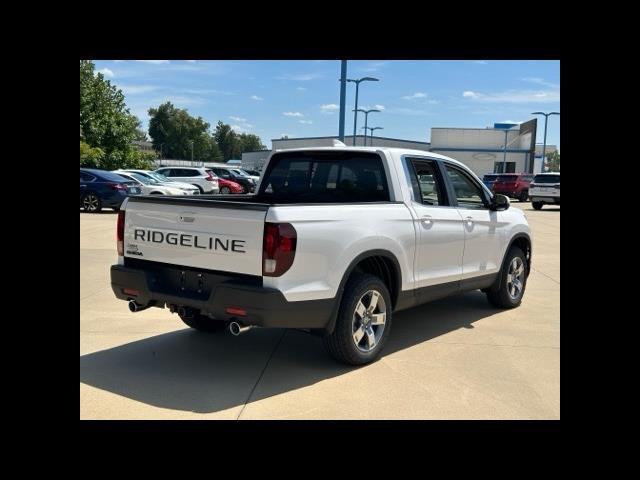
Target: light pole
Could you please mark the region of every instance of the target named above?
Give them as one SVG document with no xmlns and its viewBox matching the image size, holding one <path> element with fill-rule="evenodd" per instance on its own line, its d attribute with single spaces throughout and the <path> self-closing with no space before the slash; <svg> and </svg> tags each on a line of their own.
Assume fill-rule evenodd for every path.
<svg viewBox="0 0 640 480">
<path fill-rule="evenodd" d="M 372 77 L 365 77 L 358 79 L 347 79 L 346 82 L 352 82 L 356 84 L 355 104 L 354 111 L 354 118 L 353 139 L 353 145 L 355 146 L 357 127 L 358 103 L 359 84 L 363 81 L 379 81 L 379 79 Z"/>
<path fill-rule="evenodd" d="M 372 147 L 373 134 L 374 130 L 383 129 L 383 127 L 369 127 L 370 133 L 371 131 L 370 138 L 370 144 Z"/>
<path fill-rule="evenodd" d="M 191 140 L 191 166 L 193 166 L 193 156 L 194 142 L 195 141 Z"/>
<path fill-rule="evenodd" d="M 365 135 L 364 144 L 366 147 L 366 138 L 367 130 L 368 118 L 368 114 L 372 112 L 380 112 L 380 110 L 376 109 L 371 109 L 367 110 L 361 109 L 356 109 L 358 110 L 354 110 L 354 112 L 361 112 L 365 114 Z M 354 141 L 354 146 L 355 144 L 355 139 Z"/>
<path fill-rule="evenodd" d="M 560 112 L 551 112 L 547 113 L 541 112 L 532 112 L 533 115 L 543 115 L 545 116 L 544 139 L 542 155 L 542 163 L 541 172 L 545 171 L 544 170 L 545 160 L 546 147 L 547 125 L 548 117 L 551 115 L 560 115 Z"/>
<path fill-rule="evenodd" d="M 346 88 L 347 65 L 347 61 L 342 59 L 341 64 L 341 76 L 340 80 L 341 84 L 340 91 L 340 102 L 339 135 L 339 140 L 344 143 L 345 117 Z"/>
</svg>

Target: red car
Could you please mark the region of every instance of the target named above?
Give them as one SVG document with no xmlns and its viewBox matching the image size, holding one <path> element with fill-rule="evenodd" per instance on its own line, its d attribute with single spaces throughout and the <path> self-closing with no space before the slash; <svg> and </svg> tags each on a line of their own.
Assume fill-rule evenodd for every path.
<svg viewBox="0 0 640 480">
<path fill-rule="evenodd" d="M 529 195 L 529 186 L 535 176 L 533 174 L 513 173 L 511 174 L 499 174 L 492 186 L 492 191 L 496 193 L 502 194 L 512 198 L 517 198 L 519 201 L 524 202 L 528 200 Z"/>
<path fill-rule="evenodd" d="M 231 181 L 218 177 L 219 191 L 220 194 L 239 194 L 244 193 L 244 188 L 236 182 Z"/>
</svg>

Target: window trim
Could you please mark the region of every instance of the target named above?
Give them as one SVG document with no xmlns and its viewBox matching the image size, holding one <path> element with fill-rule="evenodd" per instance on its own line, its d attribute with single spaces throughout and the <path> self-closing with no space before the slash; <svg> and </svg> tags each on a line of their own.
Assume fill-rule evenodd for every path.
<svg viewBox="0 0 640 480">
<path fill-rule="evenodd" d="M 406 168 L 405 172 L 409 175 L 413 174 L 419 183 L 418 175 L 413 162 L 425 162 L 430 164 L 434 170 L 436 181 L 440 190 L 441 203 L 434 205 L 427 204 L 422 201 L 422 198 L 416 200 L 414 189 L 413 190 L 412 178 L 408 178 L 409 182 L 409 189 L 412 201 L 420 205 L 431 208 L 446 207 L 451 207 L 450 197 L 448 189 L 440 168 L 438 159 L 431 158 L 412 155 L 403 155 L 403 163 Z"/>
<path fill-rule="evenodd" d="M 456 164 L 446 161 L 442 161 L 442 167 L 444 175 L 445 176 L 448 190 L 451 199 L 456 208 L 465 208 L 477 210 L 490 210 L 491 197 L 487 192 L 489 191 L 483 183 L 479 183 L 463 168 Z M 474 206 L 460 205 L 456 196 L 452 181 L 447 172 L 447 167 L 457 171 L 466 178 L 481 191 L 481 197 L 484 205 L 476 207 Z"/>
</svg>

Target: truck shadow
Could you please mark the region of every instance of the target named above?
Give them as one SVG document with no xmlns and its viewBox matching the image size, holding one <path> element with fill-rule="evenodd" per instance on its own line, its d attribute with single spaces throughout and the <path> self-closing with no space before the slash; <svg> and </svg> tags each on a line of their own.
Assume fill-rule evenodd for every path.
<svg viewBox="0 0 640 480">
<path fill-rule="evenodd" d="M 80 357 L 80 381 L 85 384 L 157 407 L 201 413 L 211 413 L 239 406 L 300 388 L 353 371 L 355 367 L 349 367 L 338 363 L 325 353 L 321 339 L 301 331 L 289 330 L 255 329 L 236 338 L 227 333 L 207 335 L 187 329 L 182 329 Z M 393 328 L 382 356 L 414 346 L 460 328 L 474 328 L 473 323 L 499 312 L 488 304 L 484 294 L 476 291 L 437 301 L 395 314 Z M 268 359 L 269 367 L 262 373 Z M 252 393 L 259 378 L 260 382 Z"/>
</svg>

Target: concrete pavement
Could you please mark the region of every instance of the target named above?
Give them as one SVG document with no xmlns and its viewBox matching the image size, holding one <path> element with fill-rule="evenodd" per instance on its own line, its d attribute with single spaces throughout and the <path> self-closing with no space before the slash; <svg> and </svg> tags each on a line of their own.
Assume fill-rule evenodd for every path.
<svg viewBox="0 0 640 480">
<path fill-rule="evenodd" d="M 546 206 L 535 212 L 528 203 L 513 202 L 511 207 L 524 209 L 534 235 L 533 267 L 521 307 L 505 312 L 492 308 L 480 291 L 459 295 L 395 314 L 392 333 L 379 362 L 355 369 L 338 364 L 325 353 L 320 339 L 300 331 L 256 329 L 239 337 L 200 334 L 186 327 L 175 314 L 155 308 L 131 315 L 125 303 L 114 298 L 109 283 L 109 266 L 116 261 L 115 231 L 116 215 L 107 210 L 100 214 L 80 213 L 80 419 L 558 419 L 560 415 L 560 207 Z"/>
</svg>

